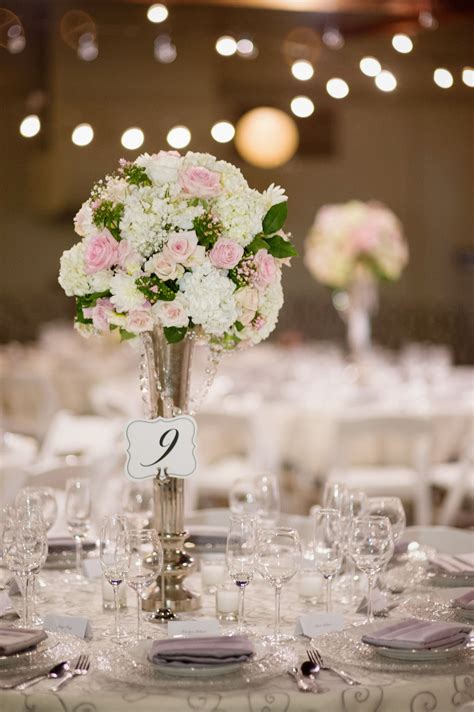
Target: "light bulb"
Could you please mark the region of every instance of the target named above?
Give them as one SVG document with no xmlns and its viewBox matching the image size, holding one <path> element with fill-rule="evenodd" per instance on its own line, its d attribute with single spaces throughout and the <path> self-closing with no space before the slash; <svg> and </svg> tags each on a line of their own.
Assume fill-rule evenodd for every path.
<svg viewBox="0 0 474 712">
<path fill-rule="evenodd" d="M 216 51 L 222 56 L 231 56 L 235 54 L 237 50 L 237 43 L 235 39 L 231 36 L 220 36 L 216 42 L 215 47 Z"/>
<path fill-rule="evenodd" d="M 314 69 L 312 65 L 309 61 L 305 60 L 297 60 L 292 64 L 291 71 L 295 78 L 301 81 L 306 81 L 312 78 L 314 73 Z"/>
<path fill-rule="evenodd" d="M 211 133 L 212 138 L 217 142 L 221 143 L 225 143 L 230 142 L 233 138 L 235 134 L 235 128 L 230 122 L 226 121 L 219 121 L 212 126 Z"/>
<path fill-rule="evenodd" d="M 395 34 L 392 39 L 392 45 L 394 49 L 400 53 L 406 54 L 411 52 L 413 48 L 413 43 L 410 37 L 405 34 L 401 33 L 399 34 Z"/>
<path fill-rule="evenodd" d="M 375 57 L 368 56 L 361 59 L 359 66 L 363 74 L 370 77 L 374 77 L 378 75 L 382 70 L 381 64 Z"/>
<path fill-rule="evenodd" d="M 33 137 L 38 134 L 41 128 L 41 124 L 40 120 L 38 116 L 34 114 L 25 117 L 22 121 L 19 128 L 20 134 L 24 137 Z"/>
<path fill-rule="evenodd" d="M 167 141 L 170 146 L 175 149 L 180 149 L 186 147 L 190 143 L 191 139 L 191 133 L 189 129 L 185 126 L 175 126 L 168 132 L 167 137 Z"/>
<path fill-rule="evenodd" d="M 84 123 L 76 126 L 73 131 L 71 138 L 73 143 L 78 146 L 82 147 L 88 145 L 92 141 L 94 137 L 94 133 L 93 129 L 90 124 Z"/>
<path fill-rule="evenodd" d="M 300 118 L 306 118 L 312 115 L 314 111 L 314 105 L 313 101 L 309 98 L 305 96 L 297 96 L 292 99 L 291 104 L 291 110 L 293 114 Z"/>
<path fill-rule="evenodd" d="M 394 90 L 397 86 L 397 81 L 394 75 L 390 72 L 386 70 L 382 70 L 375 78 L 375 83 L 378 89 L 385 92 L 390 92 Z"/>
<path fill-rule="evenodd" d="M 474 87 L 474 68 L 472 67 L 464 67 L 462 71 L 462 80 L 465 85 L 469 87 Z"/>
<path fill-rule="evenodd" d="M 326 89 L 329 95 L 334 98 L 339 99 L 343 99 L 348 95 L 349 91 L 349 86 L 343 79 L 339 78 L 333 78 L 328 81 L 326 85 Z"/>
<path fill-rule="evenodd" d="M 165 5 L 158 3 L 159 4 L 154 4 L 149 7 L 147 13 L 147 19 L 151 22 L 155 24 L 164 22 L 168 17 L 169 13 L 167 8 Z"/>
<path fill-rule="evenodd" d="M 139 128 L 135 127 L 131 127 L 125 131 L 122 135 L 121 140 L 122 145 L 126 148 L 130 150 L 134 150 L 139 148 L 143 144 L 144 140 L 144 135 L 143 131 Z"/>
<path fill-rule="evenodd" d="M 437 68 L 434 72 L 433 77 L 435 84 L 441 88 L 446 89 L 450 88 L 454 82 L 453 76 L 450 71 L 444 68 Z"/>
</svg>

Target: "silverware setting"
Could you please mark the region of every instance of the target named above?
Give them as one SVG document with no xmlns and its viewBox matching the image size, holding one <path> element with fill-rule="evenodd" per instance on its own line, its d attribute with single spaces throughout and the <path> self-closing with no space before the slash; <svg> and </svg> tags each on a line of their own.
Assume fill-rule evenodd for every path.
<svg viewBox="0 0 474 712">
<path fill-rule="evenodd" d="M 64 685 L 70 680 L 78 676 L 84 675 L 88 673 L 90 666 L 90 661 L 89 656 L 85 654 L 81 654 L 78 658 L 73 668 L 68 670 L 63 678 L 59 683 L 49 689 L 54 692 L 57 692 Z"/>
<path fill-rule="evenodd" d="M 309 692 L 316 693 L 317 691 L 312 683 L 308 680 L 304 678 L 300 671 L 298 667 L 294 667 L 288 670 L 288 674 L 294 678 L 297 684 L 299 690 L 303 692 Z"/>
<path fill-rule="evenodd" d="M 322 670 L 330 671 L 334 673 L 340 677 L 347 684 L 353 686 L 362 684 L 361 683 L 344 671 L 338 668 L 335 668 L 324 663 L 322 656 L 318 650 L 312 645 L 307 651 L 309 659 Z"/>
<path fill-rule="evenodd" d="M 69 669 L 69 661 L 63 661 L 56 664 L 47 672 L 43 674 L 35 676 L 12 686 L 12 689 L 23 690 L 32 686 L 44 679 L 57 679 L 62 677 Z"/>
</svg>

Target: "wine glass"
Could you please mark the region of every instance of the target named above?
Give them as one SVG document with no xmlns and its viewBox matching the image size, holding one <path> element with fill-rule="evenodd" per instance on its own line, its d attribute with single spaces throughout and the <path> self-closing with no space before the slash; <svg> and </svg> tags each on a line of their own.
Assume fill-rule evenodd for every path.
<svg viewBox="0 0 474 712">
<path fill-rule="evenodd" d="M 13 507 L 8 505 L 0 508 L 0 561 L 3 563 L 5 559 L 4 550 L 4 532 L 7 525 L 14 519 L 15 515 L 15 511 Z M 10 576 L 9 574 L 6 579 L 1 581 L 2 588 L 6 585 Z"/>
<path fill-rule="evenodd" d="M 266 527 L 276 526 L 280 513 L 280 491 L 277 477 L 265 474 L 256 477 L 255 482 L 257 497 L 257 513 L 260 525 Z"/>
<path fill-rule="evenodd" d="M 127 574 L 127 584 L 136 592 L 137 600 L 137 640 L 143 639 L 142 624 L 142 598 L 144 590 L 153 583 L 161 571 L 163 564 L 163 550 L 156 530 L 153 529 L 129 530 L 128 539 L 130 550 L 129 568 Z"/>
<path fill-rule="evenodd" d="M 82 540 L 86 535 L 90 527 L 91 505 L 91 496 L 90 483 L 88 479 L 68 479 L 66 485 L 66 500 L 65 504 L 66 512 L 66 519 L 69 531 L 74 537 L 76 548 L 76 582 L 86 583 L 82 573 Z"/>
<path fill-rule="evenodd" d="M 256 531 L 255 519 L 247 516 L 237 516 L 235 515 L 231 517 L 229 531 L 227 536 L 226 555 L 226 563 L 230 576 L 239 589 L 239 605 L 237 631 L 241 633 L 245 631 L 244 612 L 244 599 L 245 589 L 253 579 L 255 567 Z"/>
<path fill-rule="evenodd" d="M 119 587 L 126 578 L 129 566 L 130 552 L 127 536 L 128 532 L 128 525 L 125 517 L 117 514 L 104 517 L 100 537 L 100 560 L 104 577 L 113 586 L 115 617 L 115 628 L 113 641 L 120 643 L 128 636 L 120 627 L 119 614 Z"/>
<path fill-rule="evenodd" d="M 232 514 L 239 515 L 245 515 L 257 517 L 259 508 L 259 499 L 258 492 L 255 480 L 244 478 L 239 478 L 234 483 L 229 492 L 229 506 Z"/>
<path fill-rule="evenodd" d="M 141 529 L 147 526 L 151 519 L 153 512 L 153 496 L 151 488 L 147 485 L 150 483 L 143 483 L 127 482 L 122 489 L 121 502 L 122 511 L 129 521 L 132 529 Z"/>
<path fill-rule="evenodd" d="M 33 577 L 43 566 L 47 555 L 47 540 L 45 528 L 36 517 L 30 520 L 19 517 L 7 521 L 3 534 L 3 551 L 6 563 L 11 573 L 19 579 L 23 593 L 23 611 L 22 624 L 26 627 L 33 625 L 32 610 L 31 589 Z"/>
<path fill-rule="evenodd" d="M 325 509 L 335 509 L 340 511 L 347 493 L 347 486 L 341 483 L 334 483 L 326 482 L 323 490 L 322 507 Z"/>
<path fill-rule="evenodd" d="M 58 511 L 57 503 L 53 488 L 44 486 L 40 487 L 28 486 L 20 490 L 16 496 L 15 503 L 17 510 L 25 509 L 28 510 L 34 507 L 40 508 L 44 522 L 48 532 L 56 522 Z"/>
<path fill-rule="evenodd" d="M 406 517 L 404 508 L 401 499 L 397 497 L 371 497 L 367 499 L 365 507 L 365 513 L 369 515 L 380 516 L 384 516 L 388 518 L 391 524 L 395 546 L 401 538 L 405 528 L 406 522 Z"/>
<path fill-rule="evenodd" d="M 341 520 L 342 540 L 344 548 L 346 575 L 341 583 L 342 585 L 342 602 L 350 602 L 354 597 L 354 587 L 355 565 L 353 560 L 348 552 L 348 538 L 353 519 L 364 514 L 367 498 L 363 491 L 347 489 L 343 497 L 340 510 L 341 514 Z M 349 584 L 347 589 L 347 579 Z M 347 594 L 348 599 L 344 598 Z"/>
<path fill-rule="evenodd" d="M 394 542 L 391 524 L 387 517 L 365 515 L 354 519 L 349 534 L 349 551 L 359 569 L 366 574 L 368 581 L 367 613 L 367 622 L 374 622 L 373 607 L 373 589 L 377 575 L 391 559 L 394 549 Z"/>
<path fill-rule="evenodd" d="M 332 580 L 341 567 L 344 550 L 342 535 L 341 518 L 340 512 L 335 509 L 324 508 L 315 513 L 314 543 L 314 561 L 317 569 L 326 581 L 326 612 L 332 611 Z"/>
<path fill-rule="evenodd" d="M 38 530 L 43 531 L 47 542 L 47 526 L 43 516 L 43 512 L 39 496 L 30 497 L 25 501 L 21 501 L 20 506 L 15 508 L 14 512 L 15 520 L 20 523 L 26 523 L 37 528 Z M 44 554 L 44 558 L 40 561 L 39 566 L 35 568 L 31 571 L 30 591 L 30 617 L 33 624 L 40 625 L 42 622 L 41 618 L 36 614 L 36 607 L 39 600 L 37 594 L 37 586 L 40 572 L 46 561 L 48 549 L 46 548 Z M 40 582 L 40 586 L 46 586 L 45 582 Z"/>
<path fill-rule="evenodd" d="M 302 553 L 300 539 L 296 530 L 283 527 L 267 529 L 260 529 L 257 539 L 256 562 L 258 570 L 264 579 L 275 588 L 275 616 L 274 633 L 268 637 L 269 642 L 279 644 L 286 641 L 293 640 L 293 636 L 283 635 L 280 629 L 280 610 L 281 590 L 282 586 L 291 580 L 298 572 L 300 565 Z"/>
</svg>

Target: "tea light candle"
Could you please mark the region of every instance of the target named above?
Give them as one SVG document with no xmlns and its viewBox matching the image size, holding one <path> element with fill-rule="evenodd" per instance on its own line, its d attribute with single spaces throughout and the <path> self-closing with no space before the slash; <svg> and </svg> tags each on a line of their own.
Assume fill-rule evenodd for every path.
<svg viewBox="0 0 474 712">
<path fill-rule="evenodd" d="M 217 586 L 223 583 L 227 577 L 226 564 L 218 559 L 201 559 L 201 577 L 203 589 L 212 592 L 215 588 Z"/>
<path fill-rule="evenodd" d="M 232 620 L 236 620 L 238 614 L 239 604 L 239 592 L 237 588 L 234 589 L 230 588 L 218 588 L 216 591 L 216 611 L 218 619 Z"/>
<path fill-rule="evenodd" d="M 103 608 L 107 610 L 114 609 L 115 605 L 113 587 L 103 576 L 102 581 L 102 586 Z M 127 608 L 127 587 L 124 582 L 118 587 L 118 592 L 119 608 Z"/>
<path fill-rule="evenodd" d="M 302 573 L 299 578 L 298 583 L 298 593 L 300 597 L 308 599 L 313 599 L 318 597 L 321 592 L 321 577 L 316 574 L 310 573 Z"/>
</svg>

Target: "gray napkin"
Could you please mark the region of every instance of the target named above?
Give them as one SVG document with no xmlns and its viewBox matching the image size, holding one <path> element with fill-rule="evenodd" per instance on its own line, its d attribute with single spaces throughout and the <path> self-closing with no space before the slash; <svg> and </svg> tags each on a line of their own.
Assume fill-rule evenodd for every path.
<svg viewBox="0 0 474 712">
<path fill-rule="evenodd" d="M 0 625 L 0 655 L 4 655 L 8 656 L 35 646 L 48 637 L 46 631 L 42 630 L 19 628 L 2 625 Z"/>
<path fill-rule="evenodd" d="M 376 617 L 383 617 L 388 615 L 389 611 L 396 607 L 398 604 L 390 600 L 388 596 L 381 592 L 380 589 L 376 588 L 373 593 L 373 615 Z M 367 597 L 364 596 L 361 601 L 355 613 L 368 614 L 368 602 Z"/>
<path fill-rule="evenodd" d="M 474 589 L 471 590 L 453 600 L 454 605 L 467 610 L 474 610 Z"/>
<path fill-rule="evenodd" d="M 431 564 L 435 565 L 440 570 L 449 574 L 462 576 L 468 574 L 474 574 L 474 554 L 459 554 L 455 555 L 436 553 L 429 558 Z"/>
<path fill-rule="evenodd" d="M 73 552 L 75 549 L 75 543 L 74 538 L 65 536 L 63 537 L 54 537 L 48 538 L 48 555 L 57 555 L 66 552 Z M 90 541 L 83 541 L 82 547 L 84 551 L 90 551 L 95 549 L 95 543 Z"/>
<path fill-rule="evenodd" d="M 250 659 L 255 653 L 255 648 L 247 636 L 207 636 L 205 637 L 172 638 L 154 641 L 148 657 L 151 662 L 169 665 L 175 667 L 185 667 L 189 665 L 223 665 L 236 662 L 244 662 Z"/>
<path fill-rule="evenodd" d="M 399 649 L 414 649 L 421 650 L 440 647 L 450 647 L 467 640 L 471 630 L 470 626 L 441 622 L 434 622 L 417 619 L 407 619 L 382 628 L 371 634 L 362 635 L 362 641 L 370 645 L 387 647 Z"/>
</svg>

